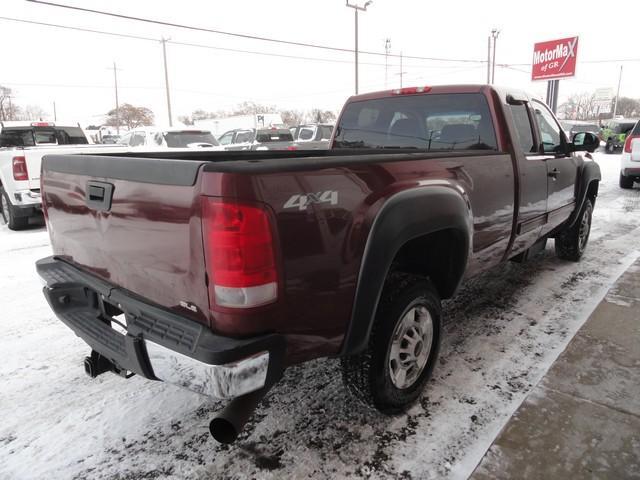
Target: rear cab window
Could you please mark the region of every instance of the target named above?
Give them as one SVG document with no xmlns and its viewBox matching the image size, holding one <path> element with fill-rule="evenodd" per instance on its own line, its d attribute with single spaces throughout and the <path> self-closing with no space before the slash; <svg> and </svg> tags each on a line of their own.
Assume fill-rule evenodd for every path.
<svg viewBox="0 0 640 480">
<path fill-rule="evenodd" d="M 256 140 L 258 143 L 281 142 L 293 142 L 293 137 L 290 131 L 285 129 L 270 129 L 268 130 L 258 130 L 256 133 Z M 302 130 L 299 138 L 302 139 Z"/>
<path fill-rule="evenodd" d="M 80 127 L 55 127 L 51 126 L 43 127 L 28 127 L 14 127 L 4 128 L 0 134 L 0 147 L 26 147 L 40 145 L 71 145 L 88 144 L 88 140 Z"/>
<path fill-rule="evenodd" d="M 336 129 L 334 148 L 417 149 L 423 151 L 498 150 L 493 123 L 485 96 L 479 93 L 410 95 L 352 102 L 346 108 Z"/>
<path fill-rule="evenodd" d="M 164 132 L 164 138 L 169 148 L 186 148 L 193 144 L 208 144 L 212 146 L 218 146 L 219 143 L 211 133 L 207 131 L 175 131 L 171 132 Z"/>
</svg>

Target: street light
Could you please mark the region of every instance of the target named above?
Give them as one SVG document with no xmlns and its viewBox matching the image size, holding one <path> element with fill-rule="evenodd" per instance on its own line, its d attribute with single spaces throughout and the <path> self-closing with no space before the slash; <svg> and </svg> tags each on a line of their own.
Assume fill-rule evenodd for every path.
<svg viewBox="0 0 640 480">
<path fill-rule="evenodd" d="M 355 15 L 355 94 L 358 95 L 358 11 L 365 11 L 369 5 L 373 3 L 373 0 L 369 0 L 362 6 L 355 4 L 350 4 L 348 0 L 346 0 L 346 6 L 354 9 Z"/>
</svg>

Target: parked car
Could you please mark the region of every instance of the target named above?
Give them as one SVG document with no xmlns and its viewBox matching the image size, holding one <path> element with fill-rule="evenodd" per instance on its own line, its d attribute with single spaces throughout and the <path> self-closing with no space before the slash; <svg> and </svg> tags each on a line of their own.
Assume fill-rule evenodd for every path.
<svg viewBox="0 0 640 480">
<path fill-rule="evenodd" d="M 599 136 L 601 129 L 597 123 L 583 121 L 571 120 L 562 120 L 560 122 L 568 136 L 568 138 L 572 138 L 576 133 L 583 132 L 589 132 Z"/>
<path fill-rule="evenodd" d="M 197 127 L 209 130 L 218 138 L 223 132 L 227 132 L 233 130 L 246 130 L 268 128 L 274 127 L 279 128 L 284 127 L 283 121 L 281 115 L 275 112 L 266 113 L 242 115 L 238 115 L 227 117 L 222 117 L 207 119 L 195 120 L 194 125 Z"/>
<path fill-rule="evenodd" d="M 637 122 L 637 119 L 613 119 L 608 121 L 602 128 L 601 139 L 606 142 L 605 149 L 606 153 L 612 154 L 623 148 L 627 135 Z"/>
<path fill-rule="evenodd" d="M 237 129 L 226 132 L 218 139 L 220 143 L 227 151 L 248 150 L 285 150 L 295 148 L 293 144 L 293 137 L 289 129 L 272 127 L 273 128 L 255 129 Z"/>
<path fill-rule="evenodd" d="M 306 124 L 291 128 L 292 135 L 297 148 L 302 149 L 328 149 L 334 126 L 329 124 Z"/>
<path fill-rule="evenodd" d="M 565 260 L 578 261 L 586 249 L 600 178 L 599 166 L 583 151 L 594 151 L 600 141 L 590 132 L 579 132 L 569 140 L 547 106 L 519 91 L 482 85 L 460 85 L 398 89 L 350 97 L 343 109 L 328 150 L 308 151 L 203 152 L 130 154 L 117 156 L 47 155 L 43 167 L 43 203 L 54 254 L 37 262 L 37 271 L 46 284 L 43 292 L 56 316 L 92 348 L 84 367 L 92 377 L 109 371 L 169 382 L 213 397 L 233 400 L 210 424 L 211 435 L 223 442 L 233 442 L 260 400 L 278 380 L 287 366 L 321 357 L 340 356 L 343 380 L 354 395 L 386 414 L 404 411 L 419 397 L 437 363 L 443 333 L 441 300 L 452 298 L 462 282 L 508 260 L 523 261 L 545 248 L 547 239 L 554 238 L 556 255 Z"/>
<path fill-rule="evenodd" d="M 210 148 L 219 149 L 219 143 L 210 131 L 189 127 L 171 127 L 167 128 L 153 127 L 142 127 L 131 130 L 121 137 L 118 143 L 124 145 L 141 149 L 151 149 L 156 150 L 159 148 Z"/>
<path fill-rule="evenodd" d="M 40 180 L 41 160 L 44 155 L 56 152 L 63 153 L 72 153 L 84 150 L 95 151 L 101 147 L 90 144 L 82 128 L 78 125 L 57 125 L 53 122 L 3 121 L 0 126 L 0 216 L 10 229 L 17 230 L 24 228 L 28 225 L 29 218 L 41 214 Z"/>
<path fill-rule="evenodd" d="M 638 121 L 626 137 L 621 158 L 620 178 L 619 183 L 620 187 L 626 189 L 633 188 L 635 181 L 640 182 L 640 121 Z"/>
</svg>

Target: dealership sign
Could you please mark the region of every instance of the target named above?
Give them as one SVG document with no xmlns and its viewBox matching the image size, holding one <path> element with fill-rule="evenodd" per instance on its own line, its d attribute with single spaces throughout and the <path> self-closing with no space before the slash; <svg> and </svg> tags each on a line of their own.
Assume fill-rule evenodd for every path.
<svg viewBox="0 0 640 480">
<path fill-rule="evenodd" d="M 578 46 L 578 37 L 571 37 L 562 39 L 538 43 L 534 45 L 532 72 L 532 80 L 551 80 L 576 76 L 575 74 Z"/>
</svg>

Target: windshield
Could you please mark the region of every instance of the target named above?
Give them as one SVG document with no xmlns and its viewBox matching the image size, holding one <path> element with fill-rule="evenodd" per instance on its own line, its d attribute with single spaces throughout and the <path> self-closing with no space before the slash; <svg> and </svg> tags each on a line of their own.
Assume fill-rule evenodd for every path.
<svg viewBox="0 0 640 480">
<path fill-rule="evenodd" d="M 480 94 L 438 94 L 387 98 L 354 102 L 346 107 L 336 131 L 335 148 L 408 148 L 432 151 L 437 150 L 490 149 L 497 150 L 497 145 L 493 125 L 485 97 Z"/>
<path fill-rule="evenodd" d="M 175 132 L 164 132 L 164 138 L 168 147 L 175 148 L 186 148 L 191 144 L 197 144 L 202 143 L 209 144 L 213 146 L 218 146 L 219 143 L 211 133 L 207 131 L 177 131 Z"/>
</svg>

